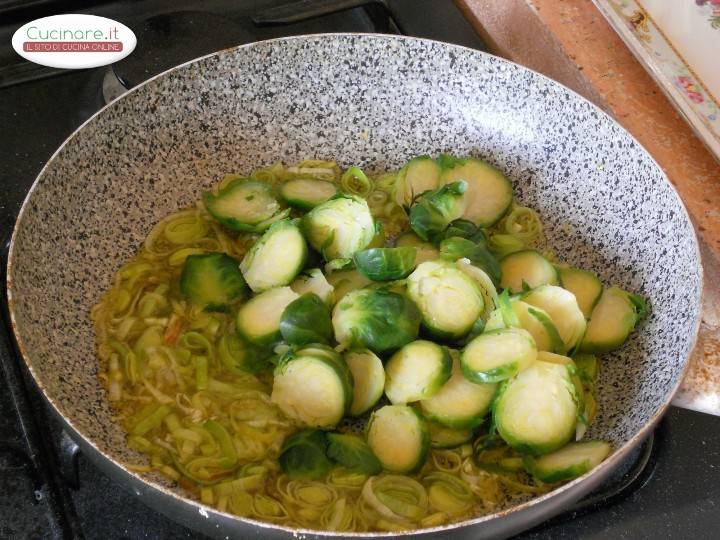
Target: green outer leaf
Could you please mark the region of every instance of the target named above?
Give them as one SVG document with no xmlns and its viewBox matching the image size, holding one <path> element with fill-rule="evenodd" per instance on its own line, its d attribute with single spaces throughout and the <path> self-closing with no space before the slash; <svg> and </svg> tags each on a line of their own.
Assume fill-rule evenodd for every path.
<svg viewBox="0 0 720 540">
<path fill-rule="evenodd" d="M 445 239 L 441 242 L 439 247 L 441 255 L 443 258 L 453 261 L 463 258 L 469 259 L 472 264 L 481 269 L 489 275 L 495 285 L 499 284 L 501 277 L 501 271 L 499 263 L 484 245 L 477 244 L 467 239 L 459 237 L 450 237 Z"/>
<path fill-rule="evenodd" d="M 576 354 L 573 359 L 576 365 L 579 377 L 584 384 L 589 387 L 593 387 L 598 377 L 600 366 L 599 359 L 594 354 L 584 353 Z"/>
<path fill-rule="evenodd" d="M 245 281 L 239 269 L 239 264 L 237 260 L 224 253 L 207 253 L 187 256 L 180 278 L 180 292 L 193 304 L 201 307 L 206 311 L 216 311 L 225 312 L 229 311 L 230 305 L 244 296 L 245 288 Z"/>
<path fill-rule="evenodd" d="M 372 248 L 357 252 L 353 255 L 353 260 L 358 270 L 369 279 L 376 281 L 383 281 L 401 279 L 407 277 L 415 267 L 416 248 L 412 247 L 398 247 L 394 248 Z"/>
<path fill-rule="evenodd" d="M 443 232 L 451 221 L 457 216 L 457 206 L 461 201 L 467 188 L 467 184 L 464 180 L 447 184 L 436 190 L 424 193 L 410 209 L 410 226 L 421 239 L 428 240 Z"/>
<path fill-rule="evenodd" d="M 285 439 L 278 461 L 282 469 L 291 479 L 314 480 L 322 480 L 332 468 L 332 463 L 326 455 L 327 440 L 324 431 L 313 429 L 306 429 L 291 435 Z"/>
<path fill-rule="evenodd" d="M 551 352 L 563 355 L 568 351 L 564 343 L 560 337 L 556 327 L 550 318 L 544 313 L 533 307 L 528 307 L 528 313 L 537 319 L 542 324 L 550 339 L 551 345 Z"/>
<path fill-rule="evenodd" d="M 327 438 L 328 442 L 327 455 L 336 462 L 352 470 L 371 475 L 379 474 L 382 470 L 382 466 L 366 442 L 357 436 L 334 433 L 328 433 Z"/>
<path fill-rule="evenodd" d="M 306 293 L 289 304 L 283 312 L 280 322 L 280 331 L 285 342 L 292 345 L 304 345 L 314 343 L 329 343 L 333 335 L 333 329 L 329 310 L 324 302 L 314 293 Z"/>
<path fill-rule="evenodd" d="M 649 312 L 649 307 L 647 298 L 636 294 L 628 293 L 628 298 L 635 308 L 637 315 L 637 319 L 635 325 L 636 326 L 646 318 Z"/>
<path fill-rule="evenodd" d="M 443 169 L 450 169 L 456 166 L 465 164 L 469 158 L 457 158 L 457 157 L 445 154 L 440 154 L 435 160 L 438 165 Z"/>
<path fill-rule="evenodd" d="M 349 341 L 344 336 L 350 337 L 349 344 L 363 346 L 377 353 L 387 352 L 399 348 L 415 339 L 418 334 L 421 317 L 421 313 L 415 304 L 404 296 L 397 293 L 380 289 L 360 289 L 349 293 L 336 304 L 333 313 L 333 324 L 336 340 L 341 343 Z"/>
</svg>

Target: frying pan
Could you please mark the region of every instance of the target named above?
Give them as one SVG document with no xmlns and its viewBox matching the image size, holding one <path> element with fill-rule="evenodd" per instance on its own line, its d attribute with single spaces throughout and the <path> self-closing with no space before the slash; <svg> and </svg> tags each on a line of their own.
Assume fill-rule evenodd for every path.
<svg viewBox="0 0 720 540">
<path fill-rule="evenodd" d="M 613 441 L 614 453 L 593 471 L 543 496 L 466 522 L 405 533 L 358 533 L 359 537 L 399 536 L 482 538 L 510 535 L 555 515 L 599 485 L 650 432 L 666 409 L 683 376 L 698 328 L 701 287 L 701 266 L 695 235 L 684 206 L 657 164 L 633 138 L 604 113 L 578 95 L 539 74 L 485 53 L 432 41 L 388 36 L 339 34 L 295 37 L 256 43 L 210 55 L 161 74 L 105 107 L 76 131 L 43 168 L 24 203 L 14 231 L 8 266 L 8 290 L 11 318 L 20 351 L 36 383 L 88 458 L 152 507 L 193 528 L 218 537 L 290 538 L 293 534 L 335 536 L 328 532 L 296 530 L 228 515 L 183 497 L 183 491 L 158 475 L 133 473 L 122 464 L 142 459 L 128 448 L 100 383 L 90 311 L 121 264 L 131 257 L 155 223 L 167 214 L 189 204 L 227 172 L 243 172 L 279 160 L 289 163 L 312 157 L 337 159 L 342 166 L 357 165 L 373 170 L 395 169 L 414 155 L 445 153 L 482 157 L 511 177 L 518 200 L 539 210 L 548 232 L 548 246 L 561 260 L 597 271 L 603 280 L 649 297 L 651 315 L 620 351 L 604 356 L 598 395 L 599 414 L 588 435 Z"/>
</svg>

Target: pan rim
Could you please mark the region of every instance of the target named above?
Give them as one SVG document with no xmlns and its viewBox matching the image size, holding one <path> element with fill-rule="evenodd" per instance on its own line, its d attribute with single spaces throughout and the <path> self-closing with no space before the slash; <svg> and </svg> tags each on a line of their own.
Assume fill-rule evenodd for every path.
<svg viewBox="0 0 720 540">
<path fill-rule="evenodd" d="M 691 353 L 696 348 L 701 319 L 701 310 L 704 282 L 704 272 L 698 240 L 689 212 L 677 191 L 655 159 L 635 137 L 611 116 L 586 98 L 564 85 L 534 70 L 492 54 L 467 47 L 424 38 L 387 34 L 340 32 L 296 35 L 259 41 L 220 50 L 182 63 L 158 74 L 127 91 L 98 110 L 69 135 L 46 162 L 35 179 L 23 202 L 13 227 L 6 270 L 8 311 L 18 351 L 38 388 L 55 413 L 70 430 L 103 459 L 117 468 L 119 473 L 132 477 L 137 481 L 194 508 L 202 516 L 213 514 L 261 528 L 280 531 L 294 535 L 308 535 L 332 537 L 383 538 L 402 537 L 447 532 L 503 518 L 532 508 L 558 496 L 595 477 L 599 477 L 617 467 L 632 449 L 645 439 L 669 407 L 689 368 Z M 458 522 L 435 527 L 396 532 L 343 532 L 287 527 L 223 512 L 177 493 L 157 482 L 131 470 L 98 447 L 89 436 L 79 429 L 63 411 L 64 407 L 46 392 L 27 352 L 15 318 L 15 299 L 12 274 L 17 236 L 30 201 L 42 177 L 61 151 L 90 123 L 121 100 L 156 80 L 196 63 L 218 56 L 235 53 L 239 50 L 276 43 L 321 39 L 334 40 L 338 38 L 376 39 L 380 41 L 419 41 L 476 55 L 490 57 L 501 63 L 529 72 L 549 83 L 558 86 L 576 98 L 582 100 L 608 121 L 621 129 L 657 169 L 666 185 L 675 197 L 684 217 L 691 226 L 693 247 L 698 264 L 699 287 L 696 299 L 699 307 L 688 350 L 679 376 L 661 404 L 644 425 L 602 463 L 587 473 L 547 493 L 501 511 Z"/>
</svg>

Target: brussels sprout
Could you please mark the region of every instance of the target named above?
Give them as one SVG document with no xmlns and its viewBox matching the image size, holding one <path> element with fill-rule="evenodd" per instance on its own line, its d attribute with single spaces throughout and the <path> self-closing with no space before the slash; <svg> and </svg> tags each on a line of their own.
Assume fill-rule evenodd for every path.
<svg viewBox="0 0 720 540">
<path fill-rule="evenodd" d="M 291 479 L 304 480 L 319 480 L 324 478 L 333 466 L 326 454 L 327 442 L 325 432 L 318 430 L 306 429 L 289 436 L 285 440 L 278 460 L 282 469 Z"/>
<path fill-rule="evenodd" d="M 240 307 L 236 316 L 236 327 L 239 333 L 250 342 L 260 345 L 269 345 L 279 341 L 281 337 L 280 328 L 280 321 L 285 308 L 299 296 L 288 286 L 270 289 L 257 295 Z"/>
<path fill-rule="evenodd" d="M 287 285 L 293 280 L 300 271 L 305 263 L 307 255 L 307 246 L 297 224 L 297 220 L 283 220 L 273 224 L 251 248 L 245 255 L 240 265 L 243 276 L 253 292 L 258 293 L 271 288 Z"/>
<path fill-rule="evenodd" d="M 420 402 L 421 409 L 425 417 L 448 427 L 459 429 L 469 429 L 480 425 L 489 409 L 497 389 L 497 385 L 471 382 L 463 374 L 459 359 L 453 358 L 452 373 L 450 378 L 437 394 Z"/>
<path fill-rule="evenodd" d="M 570 480 L 586 473 L 601 463 L 609 454 L 611 450 L 611 445 L 605 441 L 593 440 L 570 443 L 562 448 L 551 453 L 538 458 L 527 456 L 523 459 L 526 471 L 542 482 L 551 483 Z"/>
<path fill-rule="evenodd" d="M 645 316 L 647 312 L 646 300 L 639 296 L 631 294 L 617 287 L 610 287 L 603 292 L 593 311 L 580 347 L 583 352 L 606 352 L 614 349 L 622 345 L 636 326 Z"/>
<path fill-rule="evenodd" d="M 304 272 L 293 281 L 290 285 L 291 289 L 300 295 L 307 293 L 314 293 L 324 302 L 329 305 L 333 305 L 333 299 L 334 287 L 327 280 L 325 276 L 319 268 L 313 268 Z"/>
<path fill-rule="evenodd" d="M 368 278 L 375 281 L 382 281 L 400 279 L 404 278 L 414 269 L 416 252 L 415 248 L 409 247 L 398 247 L 396 248 L 373 248 L 357 252 L 353 257 L 354 262 L 358 270 Z"/>
<path fill-rule="evenodd" d="M 226 369 L 236 374 L 247 373 L 255 374 L 260 372 L 270 366 L 269 360 L 272 355 L 270 350 L 249 343 L 238 336 L 236 332 L 231 331 L 220 338 L 217 348 L 217 355 Z"/>
<path fill-rule="evenodd" d="M 327 261 L 335 259 L 350 258 L 357 251 L 364 249 L 372 240 L 376 232 L 372 216 L 366 201 L 360 197 L 344 194 L 340 194 L 319 205 L 305 215 L 302 221 L 302 227 L 309 242 L 315 249 L 321 252 Z"/>
<path fill-rule="evenodd" d="M 329 343 L 333 335 L 333 329 L 329 309 L 315 293 L 306 293 L 289 304 L 282 313 L 280 324 L 280 331 L 285 342 L 294 345 L 303 345 L 313 343 Z"/>
<path fill-rule="evenodd" d="M 337 193 L 337 187 L 333 183 L 321 180 L 299 178 L 285 182 L 280 189 L 280 194 L 287 203 L 303 210 L 309 210 L 328 200 Z"/>
<path fill-rule="evenodd" d="M 180 279 L 180 291 L 191 303 L 207 311 L 218 311 L 227 312 L 233 303 L 243 298 L 245 287 L 245 282 L 235 259 L 223 253 L 200 254 L 187 256 Z"/>
<path fill-rule="evenodd" d="M 382 396 L 385 383 L 385 372 L 382 362 L 378 356 L 366 349 L 359 349 L 346 352 L 344 356 L 353 377 L 353 400 L 350 410 L 351 416 L 358 416 L 363 414 L 377 403 Z"/>
<path fill-rule="evenodd" d="M 502 258 L 499 265 L 501 270 L 502 276 L 500 287 L 508 289 L 513 293 L 518 293 L 547 284 L 554 285 L 558 284 L 558 275 L 556 269 L 545 257 L 535 250 L 527 249 L 511 253 Z"/>
<path fill-rule="evenodd" d="M 418 306 L 422 313 L 424 326 L 436 339 L 458 339 L 467 334 L 483 311 L 484 303 L 482 294 L 474 280 L 448 261 L 430 261 L 420 264 L 408 278 L 408 295 Z"/>
<path fill-rule="evenodd" d="M 352 389 L 353 383 L 351 374 L 343 358 L 331 348 L 318 345 L 312 346 L 289 352 L 281 358 L 274 372 L 271 400 L 279 406 L 286 416 L 297 420 L 311 427 L 326 428 L 333 428 L 349 410 L 353 398 Z"/>
<path fill-rule="evenodd" d="M 266 183 L 240 179 L 230 183 L 216 195 L 209 192 L 203 193 L 203 201 L 207 209 L 216 220 L 230 229 L 257 233 L 265 230 L 273 223 L 288 216 L 290 211 L 289 209 L 282 210 L 281 206 L 274 196 L 271 186 Z"/>
<path fill-rule="evenodd" d="M 360 289 L 348 293 L 334 308 L 332 320 L 336 339 L 339 343 L 363 346 L 377 353 L 398 349 L 416 338 L 418 333 L 421 316 L 415 304 L 400 294 L 380 289 Z"/>
<path fill-rule="evenodd" d="M 485 327 L 485 331 L 497 330 L 511 326 L 522 328 L 528 331 L 532 336 L 536 344 L 538 351 L 548 351 L 561 353 L 565 352 L 565 347 L 549 315 L 541 308 L 532 306 L 514 297 L 508 304 L 507 309 L 511 311 L 513 315 L 503 317 L 500 308 L 492 312 Z M 514 323 L 509 325 L 504 319 L 509 319 L 514 316 Z"/>
<path fill-rule="evenodd" d="M 579 398 L 571 373 L 571 366 L 543 361 L 536 361 L 514 378 L 510 379 L 501 389 L 493 405 L 493 418 L 499 434 L 506 442 L 518 452 L 538 455 L 554 451 L 569 442 L 575 433 L 579 407 Z"/>
<path fill-rule="evenodd" d="M 440 185 L 444 185 L 461 180 L 467 181 L 467 189 L 464 195 L 464 209 L 462 217 L 484 227 L 491 226 L 501 219 L 511 205 L 513 198 L 512 185 L 501 172 L 483 161 L 471 158 L 455 158 L 451 156 L 441 155 L 436 160 L 442 170 L 440 177 Z"/>
<path fill-rule="evenodd" d="M 537 351 L 535 343 L 531 335 L 525 330 L 518 328 L 507 328 L 483 333 L 472 340 L 464 349 L 461 356 L 461 365 L 463 373 L 468 380 L 477 383 L 496 383 L 509 378 L 526 369 L 534 363 L 537 357 Z"/>
<path fill-rule="evenodd" d="M 425 240 L 432 240 L 446 229 L 449 223 L 461 216 L 465 208 L 465 200 L 463 196 L 468 184 L 464 181 L 459 181 L 448 184 L 439 189 L 423 194 L 411 208 L 410 213 L 410 223 L 411 227 L 419 237 Z"/>
<path fill-rule="evenodd" d="M 378 458 L 384 469 L 394 472 L 411 474 L 420 470 L 425 463 L 430 445 L 430 438 L 426 420 L 414 409 L 406 405 L 387 405 L 373 412 L 366 427 L 367 441 L 374 454 Z"/>
<path fill-rule="evenodd" d="M 403 404 L 413 402 L 433 396 L 438 393 L 450 377 L 452 366 L 452 359 L 447 349 L 433 342 L 422 340 L 418 340 L 404 346 L 393 355 L 387 362 L 385 366 L 386 377 L 385 386 L 385 393 L 392 404 Z"/>
<path fill-rule="evenodd" d="M 578 305 L 575 296 L 570 292 L 555 285 L 542 285 L 522 295 L 522 300 L 526 303 L 544 310 L 550 318 L 565 346 L 565 350 L 570 351 L 580 342 L 585 334 L 587 325 L 583 314 Z"/>
<path fill-rule="evenodd" d="M 358 437 L 353 435 L 346 435 L 335 433 L 329 433 L 327 436 L 328 443 L 327 454 L 331 459 L 349 469 L 369 475 L 374 475 L 382 472 L 382 467 L 379 461 L 365 441 Z"/>
<path fill-rule="evenodd" d="M 430 156 L 420 156 L 412 159 L 400 170 L 394 187 L 393 194 L 395 200 L 398 205 L 406 207 L 410 207 L 415 199 L 423 193 L 437 189 L 439 180 L 440 168 Z"/>
<path fill-rule="evenodd" d="M 458 237 L 449 237 L 442 241 L 440 245 L 440 252 L 442 257 L 448 260 L 455 261 L 463 258 L 467 259 L 475 266 L 486 272 L 491 278 L 495 285 L 500 284 L 501 272 L 499 263 L 485 246 L 464 238 Z"/>
</svg>

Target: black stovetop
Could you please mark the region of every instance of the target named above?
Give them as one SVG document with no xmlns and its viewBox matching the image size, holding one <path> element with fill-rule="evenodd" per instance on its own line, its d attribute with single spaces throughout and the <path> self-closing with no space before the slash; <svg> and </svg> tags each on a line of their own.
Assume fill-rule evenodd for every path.
<svg viewBox="0 0 720 540">
<path fill-rule="evenodd" d="M 451 0 L 322 0 L 322 6 L 366 5 L 287 24 L 278 25 L 318 2 L 300 1 L 290 11 L 269 11 L 287 1 L 250 0 L 102 1 L 87 0 L 78 4 L 60 0 L 34 0 L 23 5 L 17 0 L 0 0 L 0 277 L 4 278 L 6 249 L 16 215 L 33 179 L 53 152 L 77 126 L 103 105 L 102 83 L 110 80 L 131 86 L 160 71 L 187 60 L 229 46 L 283 35 L 344 31 L 405 33 L 485 49 L 484 45 Z M 0 538 L 199 538 L 197 534 L 151 510 L 79 455 L 56 421 L 16 355 L 8 329 L 5 305 L 0 301 L 3 321 L 0 325 Z M 717 538 L 720 518 L 716 505 L 720 504 L 720 418 L 672 408 L 651 439 L 633 455 L 606 485 L 568 512 L 521 536 L 530 539 L 593 537 L 602 538 Z M 10 48 L 10 37 L 16 28 L 34 18 L 62 12 L 83 12 L 110 17 L 126 24 L 138 35 L 138 48 L 109 74 L 107 68 L 65 72 L 36 67 L 22 61 Z M 194 35 L 193 39 L 177 40 L 177 35 Z"/>
</svg>

